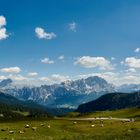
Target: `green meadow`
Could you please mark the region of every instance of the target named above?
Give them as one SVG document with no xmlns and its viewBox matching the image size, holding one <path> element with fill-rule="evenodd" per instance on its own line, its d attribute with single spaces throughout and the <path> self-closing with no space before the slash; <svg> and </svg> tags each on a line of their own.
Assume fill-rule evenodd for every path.
<svg viewBox="0 0 140 140">
<path fill-rule="evenodd" d="M 74 118 L 77 114 L 77 118 L 82 116 L 84 118 L 89 117 L 93 117 L 102 116 L 109 117 L 109 116 L 121 118 L 121 117 L 130 118 L 135 118 L 135 122 L 126 122 L 115 120 L 106 120 L 102 121 L 98 120 L 90 121 L 79 121 L 81 120 L 75 122 L 74 120 L 70 120 L 72 114 L 67 115 L 67 116 L 60 119 L 61 118 L 30 118 L 22 120 L 13 120 L 1 121 L 0 124 L 0 140 L 139 140 L 140 138 L 140 121 L 139 117 L 140 113 L 140 109 L 132 108 L 134 109 L 127 109 L 116 111 L 98 112 L 81 115 L 77 113 L 73 113 Z M 29 124 L 29 128 L 25 128 L 25 124 Z M 32 130 L 35 126 L 36 130 Z M 11 130 L 14 133 L 10 134 Z"/>
</svg>

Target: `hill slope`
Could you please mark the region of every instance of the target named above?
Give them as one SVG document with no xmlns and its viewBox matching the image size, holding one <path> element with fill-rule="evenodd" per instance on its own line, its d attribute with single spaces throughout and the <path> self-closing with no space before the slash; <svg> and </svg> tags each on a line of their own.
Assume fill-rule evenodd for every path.
<svg viewBox="0 0 140 140">
<path fill-rule="evenodd" d="M 2 92 L 0 92 L 0 114 L 1 114 L 0 116 L 6 118 L 21 117 L 25 116 L 25 114 L 28 116 L 36 117 L 37 116 L 45 116 L 49 113 L 47 113 L 47 109 L 43 106 L 37 104 L 31 101 L 26 101 L 28 102 L 18 100 L 18 99 L 10 95 L 6 94 Z"/>
<path fill-rule="evenodd" d="M 138 92 L 134 93 L 113 93 L 107 94 L 102 96 L 96 100 L 80 105 L 76 111 L 79 112 L 83 113 L 87 112 L 100 111 L 111 110 L 115 110 L 124 108 L 135 107 L 140 106 L 140 93 Z"/>
</svg>

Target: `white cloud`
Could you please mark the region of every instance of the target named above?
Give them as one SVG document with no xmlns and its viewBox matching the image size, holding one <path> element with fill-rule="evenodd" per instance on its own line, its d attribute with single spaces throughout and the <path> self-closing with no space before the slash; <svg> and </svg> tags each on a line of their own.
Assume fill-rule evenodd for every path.
<svg viewBox="0 0 140 140">
<path fill-rule="evenodd" d="M 0 40 L 6 39 L 9 35 L 8 35 L 5 27 L 4 27 L 6 24 L 6 20 L 4 16 L 0 16 Z"/>
<path fill-rule="evenodd" d="M 51 84 L 64 82 L 65 81 L 70 80 L 69 76 L 67 76 L 56 74 L 54 74 L 48 77 L 41 77 L 40 80 L 46 82 L 48 83 L 46 84 Z"/>
<path fill-rule="evenodd" d="M 0 28 L 6 25 L 6 18 L 4 16 L 0 16 Z"/>
<path fill-rule="evenodd" d="M 70 30 L 76 32 L 77 24 L 74 22 L 70 23 L 69 22 L 69 26 L 68 24 Z"/>
<path fill-rule="evenodd" d="M 132 68 L 130 68 L 126 70 L 126 72 L 131 73 L 135 73 L 136 71 L 136 69 Z"/>
<path fill-rule="evenodd" d="M 45 57 L 47 58 L 42 59 L 41 62 L 47 64 L 53 64 L 54 62 L 55 61 L 48 59 L 50 58 Z"/>
<path fill-rule="evenodd" d="M 45 30 L 44 29 L 40 27 L 36 27 L 35 30 L 35 32 L 38 38 L 41 39 L 45 39 L 50 40 L 56 37 L 56 34 L 52 32 L 49 33 L 45 32 Z"/>
<path fill-rule="evenodd" d="M 47 77 L 41 77 L 40 79 L 41 81 L 50 82 L 50 79 Z"/>
<path fill-rule="evenodd" d="M 94 73 L 82 75 L 79 75 L 78 74 L 77 79 L 86 78 L 92 76 L 98 76 L 104 78 L 106 80 L 110 83 L 115 85 L 130 84 L 140 84 L 140 75 L 139 73 L 135 73 L 131 72 L 131 74 L 129 71 L 129 73 L 125 71 L 121 72 L 108 72 L 98 73 Z"/>
<path fill-rule="evenodd" d="M 61 82 L 65 81 L 69 79 L 69 76 L 67 76 L 56 74 L 54 74 L 50 77 L 52 77 L 52 80 L 56 81 Z"/>
<path fill-rule="evenodd" d="M 124 63 L 124 61 L 121 61 L 120 64 L 123 65 Z"/>
<path fill-rule="evenodd" d="M 4 68 L 0 69 L 1 72 L 8 73 L 18 73 L 22 70 L 18 67 L 11 67 L 7 68 Z"/>
<path fill-rule="evenodd" d="M 140 69 L 140 59 L 133 57 L 127 57 L 124 61 L 124 65 L 125 65 L 131 68 Z"/>
<path fill-rule="evenodd" d="M 64 55 L 62 55 L 57 58 L 60 60 L 64 60 Z"/>
<path fill-rule="evenodd" d="M 115 84 L 118 79 L 118 73 L 110 72 L 103 72 L 101 73 L 93 73 L 89 74 L 79 75 L 78 74 L 77 79 L 86 78 L 90 77 L 91 76 L 98 76 L 105 79 L 106 80 L 111 83 L 114 83 L 115 80 Z"/>
<path fill-rule="evenodd" d="M 39 74 L 36 72 L 31 72 L 27 74 L 30 76 L 37 76 Z"/>
<path fill-rule="evenodd" d="M 116 58 L 115 57 L 111 57 L 111 60 L 115 60 Z"/>
<path fill-rule="evenodd" d="M 6 28 L 1 28 L 0 31 L 0 40 L 6 39 L 8 36 L 8 34 L 6 32 Z"/>
<path fill-rule="evenodd" d="M 7 76 L 13 80 L 18 81 L 23 81 L 28 79 L 28 78 L 21 75 L 15 75 L 9 74 L 11 75 Z"/>
<path fill-rule="evenodd" d="M 5 76 L 0 76 L 0 80 L 3 80 L 8 78 Z"/>
<path fill-rule="evenodd" d="M 103 57 L 96 57 L 84 56 L 79 58 L 78 58 L 76 62 L 73 64 L 79 65 L 86 68 L 93 68 L 98 67 L 99 69 L 106 70 L 110 70 L 114 69 L 114 68 L 110 61 L 106 59 Z"/>
<path fill-rule="evenodd" d="M 134 51 L 135 53 L 139 53 L 140 52 L 140 48 L 136 48 Z"/>
</svg>

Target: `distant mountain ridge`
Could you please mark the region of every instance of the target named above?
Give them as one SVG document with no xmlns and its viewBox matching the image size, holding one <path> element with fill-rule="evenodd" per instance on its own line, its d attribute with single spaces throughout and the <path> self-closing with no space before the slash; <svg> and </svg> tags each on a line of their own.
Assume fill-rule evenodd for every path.
<svg viewBox="0 0 140 140">
<path fill-rule="evenodd" d="M 140 84 L 124 84 L 118 87 L 116 87 L 116 90 L 119 92 L 123 92 L 128 93 L 140 91 Z"/>
<path fill-rule="evenodd" d="M 32 100 L 40 104 L 45 105 L 49 107 L 71 108 L 75 108 L 82 103 L 90 101 L 97 98 L 106 93 L 115 91 L 115 87 L 102 78 L 97 76 L 92 76 L 94 77 L 89 77 L 85 79 L 81 79 L 73 81 L 69 81 L 63 82 L 59 84 L 49 85 L 43 85 L 39 87 L 27 87 L 19 88 L 15 86 L 11 86 L 10 87 L 8 83 L 7 86 L 1 88 L 7 93 L 17 98 L 25 101 Z M 4 81 L 0 82 L 0 83 L 1 84 Z"/>
<path fill-rule="evenodd" d="M 1 81 L 0 84 L 0 88 L 6 87 L 7 86 L 11 84 L 12 82 L 12 80 L 10 79 L 5 79 Z"/>
<path fill-rule="evenodd" d="M 76 111 L 79 112 L 84 113 L 89 112 L 100 111 L 111 110 L 115 110 L 124 108 L 135 107 L 140 107 L 140 92 L 135 92 L 137 93 L 114 93 L 106 94 L 102 96 L 97 99 L 87 103 L 80 105 Z"/>
</svg>

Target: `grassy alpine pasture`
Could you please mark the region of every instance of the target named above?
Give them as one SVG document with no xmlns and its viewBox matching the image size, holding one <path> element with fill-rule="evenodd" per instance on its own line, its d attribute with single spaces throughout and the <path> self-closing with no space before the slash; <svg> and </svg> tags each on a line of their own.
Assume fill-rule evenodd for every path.
<svg viewBox="0 0 140 140">
<path fill-rule="evenodd" d="M 126 122 L 111 120 L 104 120 L 102 123 L 100 120 L 90 121 L 76 121 L 76 123 L 73 122 L 75 121 L 69 120 L 69 116 L 65 118 L 59 119 L 31 119 L 18 121 L 1 121 L 0 124 L 0 140 L 139 140 L 140 138 L 140 122 L 139 118 L 140 117 L 136 117 L 135 122 Z M 107 114 L 106 115 L 110 116 L 118 112 L 118 113 L 120 117 L 127 117 L 128 114 L 130 119 L 130 114 L 128 113 L 124 116 L 124 113 L 121 112 L 127 112 L 134 110 L 136 110 L 132 113 L 134 113 L 138 116 L 139 109 L 137 110 L 133 109 L 129 109 L 129 111 L 127 110 L 122 110 L 116 111 L 106 112 Z M 92 113 L 84 116 L 88 117 L 90 116 L 94 117 L 94 113 Z M 101 112 L 99 113 L 98 111 L 98 115 L 104 115 L 105 112 Z M 27 124 L 29 124 L 29 128 L 27 128 L 23 127 Z M 36 130 L 32 130 L 32 126 L 34 128 L 35 126 Z M 10 133 L 11 131 L 15 132 L 11 135 Z M 97 112 L 96 111 L 95 116 L 97 116 Z M 19 131 L 23 132 L 24 133 L 19 133 Z"/>
<path fill-rule="evenodd" d="M 98 116 L 106 117 L 110 116 L 116 118 L 114 117 L 119 118 L 136 118 L 137 120 L 140 119 L 140 108 L 125 108 L 127 109 L 122 109 L 114 111 L 97 111 L 93 113 L 88 113 L 82 114 L 77 112 L 73 112 L 66 115 L 68 117 L 73 117 L 71 118 L 76 117 L 84 117 L 88 118 L 93 117 L 100 117 Z"/>
</svg>

